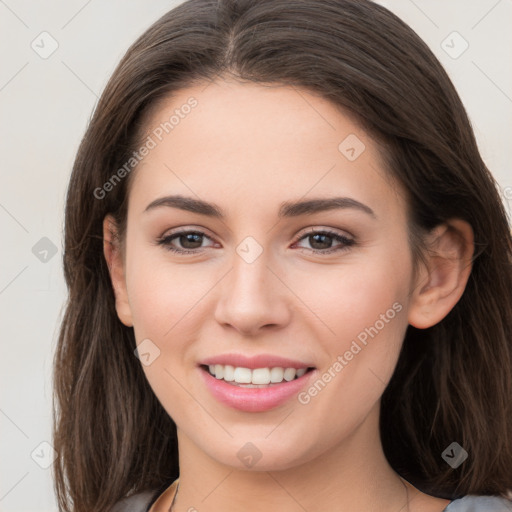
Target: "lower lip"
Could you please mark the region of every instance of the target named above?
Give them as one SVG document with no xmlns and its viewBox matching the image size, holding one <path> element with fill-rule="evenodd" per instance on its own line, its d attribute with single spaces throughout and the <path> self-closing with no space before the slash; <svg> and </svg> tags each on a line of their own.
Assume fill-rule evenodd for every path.
<svg viewBox="0 0 512 512">
<path fill-rule="evenodd" d="M 207 370 L 200 366 L 199 369 L 206 385 L 214 397 L 220 402 L 235 409 L 246 412 L 261 412 L 269 410 L 282 404 L 300 392 L 305 386 L 316 372 L 316 370 L 310 370 L 300 377 L 291 381 L 287 381 L 265 388 L 246 388 L 230 384 L 221 379 L 214 378 Z"/>
</svg>

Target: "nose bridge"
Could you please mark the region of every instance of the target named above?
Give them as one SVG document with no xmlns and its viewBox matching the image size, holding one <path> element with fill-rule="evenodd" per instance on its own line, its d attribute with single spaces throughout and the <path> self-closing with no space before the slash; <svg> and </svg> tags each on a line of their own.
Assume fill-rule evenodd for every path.
<svg viewBox="0 0 512 512">
<path fill-rule="evenodd" d="M 241 303 L 252 304 L 260 303 L 260 306 L 269 300 L 271 296 L 276 297 L 277 291 L 275 288 L 275 277 L 270 269 L 271 261 L 272 260 L 270 250 L 263 247 L 253 236 L 248 236 L 239 243 L 235 250 L 232 263 L 234 268 L 231 273 L 229 290 L 234 299 Z"/>
<path fill-rule="evenodd" d="M 233 258 L 232 284 L 233 290 L 245 294 L 266 295 L 269 291 L 270 284 L 268 274 L 271 273 L 269 266 L 270 254 L 268 250 L 264 250 L 260 245 L 256 246 L 254 241 L 243 241 L 236 249 L 236 253 Z"/>
<path fill-rule="evenodd" d="M 280 325 L 286 322 L 289 312 L 286 303 L 286 288 L 274 274 L 278 272 L 277 269 L 272 268 L 272 257 L 269 249 L 263 247 L 254 237 L 245 237 L 236 247 L 232 260 L 232 268 L 227 276 L 217 308 L 216 315 L 218 322 L 225 324 L 230 324 L 238 330 L 246 332 L 252 332 L 265 325 Z"/>
</svg>

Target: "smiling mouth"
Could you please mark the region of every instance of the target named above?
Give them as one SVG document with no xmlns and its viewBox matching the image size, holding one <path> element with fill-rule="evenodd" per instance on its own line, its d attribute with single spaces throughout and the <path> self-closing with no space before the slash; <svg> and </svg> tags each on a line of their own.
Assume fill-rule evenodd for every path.
<svg viewBox="0 0 512 512">
<path fill-rule="evenodd" d="M 266 388 L 280 385 L 284 383 L 299 379 L 316 368 L 312 367 L 298 369 L 294 368 L 272 367 L 251 369 L 242 367 L 236 367 L 229 365 L 199 365 L 203 370 L 216 379 L 223 381 L 234 386 L 246 388 Z"/>
</svg>

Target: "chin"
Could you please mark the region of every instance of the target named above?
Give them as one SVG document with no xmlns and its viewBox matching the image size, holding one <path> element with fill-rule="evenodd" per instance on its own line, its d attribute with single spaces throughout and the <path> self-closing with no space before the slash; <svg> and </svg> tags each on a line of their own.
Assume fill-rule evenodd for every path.
<svg viewBox="0 0 512 512">
<path fill-rule="evenodd" d="M 281 443 L 276 443 L 277 438 L 271 441 L 256 437 L 246 441 L 230 440 L 229 448 L 224 444 L 219 451 L 211 452 L 211 445 L 207 451 L 208 455 L 221 464 L 240 470 L 253 471 L 275 471 L 286 470 L 300 465 L 307 462 L 315 457 L 316 453 L 305 452 L 303 443 L 298 442 L 293 442 L 286 446 Z M 301 453 L 297 452 L 297 446 L 301 446 Z"/>
</svg>

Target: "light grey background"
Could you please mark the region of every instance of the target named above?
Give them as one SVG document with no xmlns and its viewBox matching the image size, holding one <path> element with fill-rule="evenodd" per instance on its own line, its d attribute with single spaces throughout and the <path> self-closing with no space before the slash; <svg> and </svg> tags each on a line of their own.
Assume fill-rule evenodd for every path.
<svg viewBox="0 0 512 512">
<path fill-rule="evenodd" d="M 0 215 L 2 258 L 0 270 L 0 303 L 2 336 L 0 414 L 0 512 L 57 510 L 52 487 L 51 468 L 40 467 L 51 463 L 51 370 L 60 317 L 66 296 L 61 267 L 63 210 L 66 187 L 76 150 L 97 100 L 115 66 L 128 47 L 150 24 L 181 1 L 87 0 L 31 2 L 20 0 L 0 0 L 0 146 Z M 484 159 L 498 180 L 507 208 L 512 204 L 511 142 L 512 96 L 512 34 L 510 27 L 512 0 L 382 0 L 382 4 L 394 11 L 423 37 L 449 72 L 469 112 Z M 45 60 L 32 47 L 32 43 L 40 53 L 51 49 L 52 38 L 58 43 L 56 51 Z M 39 36 L 44 30 L 52 36 Z M 52 256 L 52 244 L 57 252 Z"/>
</svg>

